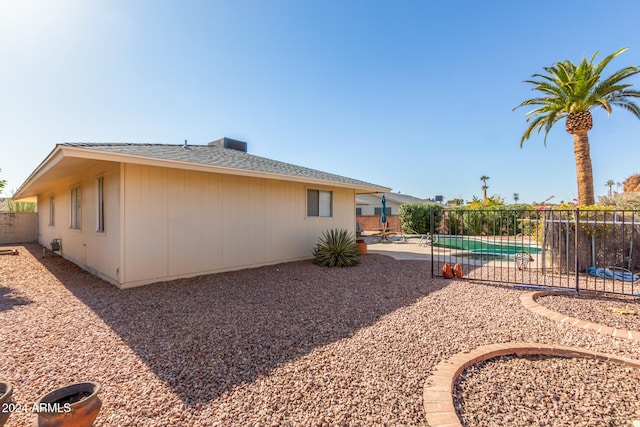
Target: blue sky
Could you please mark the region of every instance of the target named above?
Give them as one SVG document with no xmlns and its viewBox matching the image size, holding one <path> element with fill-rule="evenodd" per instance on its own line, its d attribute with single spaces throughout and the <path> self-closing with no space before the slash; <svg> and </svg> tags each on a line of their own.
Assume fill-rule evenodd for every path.
<svg viewBox="0 0 640 427">
<path fill-rule="evenodd" d="M 560 122 L 549 135 L 546 148 L 538 134 L 519 148 L 528 109 L 511 109 L 536 94 L 522 81 L 557 61 L 569 59 L 575 62 L 600 50 L 599 59 L 623 46 L 630 49 L 610 63 L 607 73 L 631 65 L 640 65 L 639 1 L 629 0 L 608 3 L 600 0 L 535 2 L 302 0 L 164 1 L 122 0 L 3 0 L 0 4 L 0 178 L 9 180 L 4 195 L 18 188 L 58 142 L 86 142 L 181 143 L 203 144 L 223 136 L 247 141 L 249 153 L 373 182 L 416 197 L 472 198 L 482 196 L 480 175 L 490 176 L 488 195 L 498 194 L 511 203 L 516 192 L 522 202 L 541 201 L 553 195 L 557 201 L 577 198 L 572 139 Z M 596 110 L 590 137 L 596 195 L 607 193 L 606 180 L 621 181 L 640 170 L 640 121 L 624 110 L 615 110 L 609 118 L 604 110 Z M 630 81 L 640 87 L 639 75 Z"/>
</svg>

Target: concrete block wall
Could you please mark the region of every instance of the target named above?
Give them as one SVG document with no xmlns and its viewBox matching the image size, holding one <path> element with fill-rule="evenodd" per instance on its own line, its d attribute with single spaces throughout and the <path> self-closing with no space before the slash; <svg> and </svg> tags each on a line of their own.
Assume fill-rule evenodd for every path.
<svg viewBox="0 0 640 427">
<path fill-rule="evenodd" d="M 26 213 L 22 212 L 18 213 L 0 212 L 0 244 L 23 243 L 36 241 L 38 232 L 38 213 Z"/>
<path fill-rule="evenodd" d="M 379 215 L 356 215 L 356 222 L 360 223 L 360 228 L 364 231 L 370 231 L 376 228 L 382 227 Z M 387 215 L 387 221 L 389 224 L 389 228 L 398 232 L 402 231 L 401 230 L 401 224 L 398 215 Z"/>
</svg>

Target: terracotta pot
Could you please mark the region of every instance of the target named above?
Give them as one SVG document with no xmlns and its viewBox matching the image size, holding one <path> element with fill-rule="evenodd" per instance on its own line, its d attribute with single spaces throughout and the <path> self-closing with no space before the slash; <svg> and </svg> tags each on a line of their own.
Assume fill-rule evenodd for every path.
<svg viewBox="0 0 640 427">
<path fill-rule="evenodd" d="M 11 412 L 7 406 L 8 404 L 12 403 L 12 392 L 13 388 L 11 384 L 7 382 L 0 382 L 0 427 L 1 427 L 5 424 L 11 413 Z"/>
<path fill-rule="evenodd" d="M 77 383 L 56 389 L 46 394 L 36 401 L 35 405 L 37 409 L 37 418 L 34 422 L 34 426 L 41 427 L 88 427 L 92 425 L 96 418 L 100 410 L 102 403 L 97 395 L 100 389 L 100 384 L 93 382 L 85 382 L 81 383 Z"/>
<path fill-rule="evenodd" d="M 358 240 L 356 241 L 357 245 L 357 252 L 360 256 L 361 255 L 367 254 L 367 243 L 363 240 Z"/>
</svg>

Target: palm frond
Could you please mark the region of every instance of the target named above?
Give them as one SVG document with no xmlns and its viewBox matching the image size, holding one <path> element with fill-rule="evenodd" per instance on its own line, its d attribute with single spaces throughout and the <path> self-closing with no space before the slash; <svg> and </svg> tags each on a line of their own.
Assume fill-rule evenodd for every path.
<svg viewBox="0 0 640 427">
<path fill-rule="evenodd" d="M 601 74 L 604 69 L 612 59 L 613 59 L 628 49 L 628 48 L 624 47 L 613 53 L 604 58 L 594 69 L 594 73 L 599 74 Z M 596 52 L 592 58 L 591 62 L 594 63 L 593 62 L 599 51 L 596 51 Z"/>
<path fill-rule="evenodd" d="M 640 107 L 632 101 L 627 99 L 622 99 L 620 100 L 611 100 L 610 103 L 630 112 L 636 117 L 640 120 Z"/>
<path fill-rule="evenodd" d="M 546 140 L 549 132 L 555 123 L 563 117 L 556 111 L 550 111 L 545 109 L 546 114 L 540 114 L 536 109 L 526 114 L 532 114 L 527 118 L 527 122 L 530 123 L 522 137 L 520 143 L 520 147 L 522 148 L 525 142 L 536 129 L 538 134 L 540 134 L 544 128 L 545 132 L 544 143 L 546 146 Z"/>
<path fill-rule="evenodd" d="M 620 84 L 621 81 L 639 73 L 640 73 L 640 67 L 627 67 L 626 69 L 620 70 L 599 83 L 593 92 L 603 95 L 610 93 L 621 91 L 633 85 L 629 83 Z"/>
<path fill-rule="evenodd" d="M 607 65 L 617 56 L 628 49 L 622 48 L 604 58 L 600 63 L 594 64 L 599 53 L 597 50 L 590 59 L 585 58 L 577 64 L 567 60 L 558 62 L 548 67 L 543 67 L 544 73 L 533 74 L 531 79 L 524 82 L 533 85 L 532 90 L 544 95 L 526 100 L 519 104 L 515 109 L 525 106 L 538 106 L 525 114 L 528 125 L 520 141 L 521 148 L 525 140 L 529 139 L 535 129 L 540 133 L 544 129 L 545 136 L 544 140 L 545 144 L 549 131 L 561 119 L 571 114 L 589 110 L 596 107 L 601 107 L 610 113 L 612 105 L 630 111 L 640 119 L 640 108 L 631 99 L 640 97 L 640 92 L 629 89 L 633 84 L 622 82 L 632 76 L 640 73 L 640 67 L 633 66 L 622 68 L 604 79 L 602 74 Z"/>
</svg>

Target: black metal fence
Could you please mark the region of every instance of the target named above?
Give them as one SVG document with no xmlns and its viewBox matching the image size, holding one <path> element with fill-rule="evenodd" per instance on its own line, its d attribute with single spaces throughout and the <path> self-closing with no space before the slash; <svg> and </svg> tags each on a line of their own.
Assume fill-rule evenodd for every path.
<svg viewBox="0 0 640 427">
<path fill-rule="evenodd" d="M 437 224 L 432 216 L 430 238 L 433 275 L 442 276 L 444 264 L 461 265 L 463 279 L 508 283 L 529 287 L 539 286 L 580 290 L 589 290 L 628 295 L 640 295 L 640 267 L 640 211 L 602 210 L 560 210 L 552 209 L 538 210 L 485 210 L 451 209 L 445 211 Z"/>
</svg>

